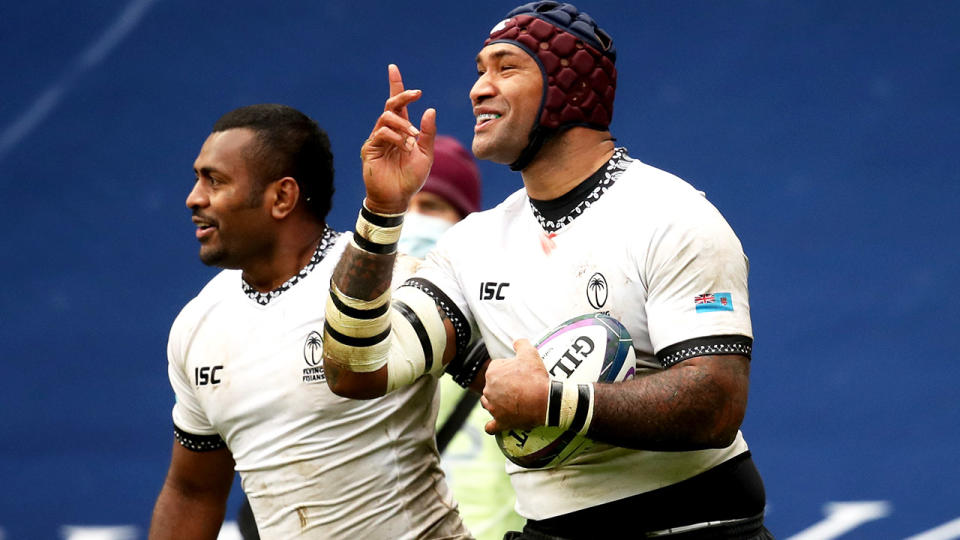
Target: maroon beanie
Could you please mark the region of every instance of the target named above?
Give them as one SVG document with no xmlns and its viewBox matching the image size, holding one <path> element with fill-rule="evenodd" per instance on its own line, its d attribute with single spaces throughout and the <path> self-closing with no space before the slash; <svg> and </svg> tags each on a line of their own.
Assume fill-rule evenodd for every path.
<svg viewBox="0 0 960 540">
<path fill-rule="evenodd" d="M 420 191 L 434 194 L 446 200 L 463 216 L 481 209 L 481 181 L 479 171 L 471 153 L 453 137 L 442 135 L 435 137 L 434 148 L 434 161 L 428 177 Z"/>
</svg>

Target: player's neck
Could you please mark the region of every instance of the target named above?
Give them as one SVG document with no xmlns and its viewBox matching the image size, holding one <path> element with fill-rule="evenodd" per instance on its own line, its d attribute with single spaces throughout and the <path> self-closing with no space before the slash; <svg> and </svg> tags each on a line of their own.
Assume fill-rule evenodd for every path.
<svg viewBox="0 0 960 540">
<path fill-rule="evenodd" d="M 615 147 L 612 137 L 609 132 L 603 132 L 581 127 L 574 127 L 546 142 L 533 162 L 522 171 L 523 180 L 529 197 L 539 200 L 553 200 L 568 192 L 592 174 L 611 158 Z"/>
<path fill-rule="evenodd" d="M 314 254 L 323 235 L 325 224 L 312 221 L 308 223 L 302 223 L 296 226 L 289 223 L 287 228 L 278 234 L 277 239 L 267 254 L 257 262 L 243 268 L 243 278 L 245 282 L 258 291 L 264 293 L 274 290 L 298 273 L 309 263 Z"/>
</svg>

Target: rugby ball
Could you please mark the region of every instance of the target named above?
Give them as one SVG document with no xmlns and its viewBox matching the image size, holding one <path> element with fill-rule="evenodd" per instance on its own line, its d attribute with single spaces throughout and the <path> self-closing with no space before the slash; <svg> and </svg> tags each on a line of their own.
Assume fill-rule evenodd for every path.
<svg viewBox="0 0 960 540">
<path fill-rule="evenodd" d="M 551 379 L 587 382 L 613 383 L 633 378 L 636 361 L 631 338 L 625 327 L 617 320 L 607 315 L 594 313 L 573 318 L 546 333 L 535 345 Z M 524 468 L 546 468 L 560 465 L 592 446 L 592 441 L 572 430 L 566 430 L 556 427 L 541 426 L 530 430 L 511 430 L 495 434 L 497 443 L 503 454 L 512 462 Z"/>
</svg>

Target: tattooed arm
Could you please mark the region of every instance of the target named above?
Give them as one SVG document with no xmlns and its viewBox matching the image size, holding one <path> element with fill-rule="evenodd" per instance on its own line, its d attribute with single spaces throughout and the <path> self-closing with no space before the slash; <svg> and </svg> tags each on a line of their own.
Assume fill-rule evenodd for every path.
<svg viewBox="0 0 960 540">
<path fill-rule="evenodd" d="M 332 285 L 349 297 L 371 299 L 379 297 L 390 290 L 395 254 L 385 255 L 369 253 L 352 245 L 348 245 L 333 274 Z M 334 355 L 325 353 L 324 366 L 328 385 L 335 394 L 358 399 L 367 399 L 381 396 L 388 392 L 389 364 L 368 372 L 359 372 L 352 369 Z M 445 343 L 455 344 L 456 340 L 453 325 L 441 309 L 433 307 L 442 325 Z M 456 352 L 455 346 L 444 346 L 441 358 L 442 365 L 448 365 Z M 339 343 L 331 347 L 325 347 L 325 351 L 343 350 Z M 325 332 L 325 342 L 332 342 L 330 337 Z M 391 346 L 399 348 L 399 344 L 391 342 Z M 412 290 L 410 294 L 418 294 Z M 361 350 L 354 354 L 362 354 Z"/>
<path fill-rule="evenodd" d="M 366 252 L 349 244 L 335 269 L 331 282 L 350 296 L 369 299 L 375 298 L 386 292 L 391 283 L 393 266 L 397 254 L 380 255 Z M 384 366 L 372 372 L 357 373 L 341 366 L 337 359 L 324 354 L 324 369 L 328 385 L 335 394 L 360 399 L 366 399 L 380 396 L 386 393 L 388 367 Z"/>
<path fill-rule="evenodd" d="M 679 451 L 726 447 L 734 440 L 745 413 L 749 381 L 749 358 L 740 355 L 695 356 L 669 368 L 636 375 L 634 379 L 614 384 L 594 383 L 593 415 L 587 434 L 591 439 L 622 447 L 650 450 Z M 517 340 L 515 358 L 491 360 L 487 366 L 481 403 L 494 418 L 484 427 L 489 434 L 511 429 L 529 429 L 543 425 L 546 414 L 550 380 L 536 349 L 526 340 Z"/>
<path fill-rule="evenodd" d="M 328 385 L 337 394 L 355 398 L 374 398 L 411 382 L 424 373 L 439 373 L 456 353 L 456 347 L 447 347 L 447 343 L 455 344 L 453 325 L 429 296 L 402 287 L 393 295 L 390 289 L 400 229 L 410 200 L 423 184 L 432 164 L 436 113 L 432 108 L 425 111 L 418 130 L 410 122 L 406 106 L 420 98 L 420 90 L 405 90 L 398 68 L 390 64 L 388 71 L 390 97 L 361 151 L 366 198 L 358 220 L 356 234 L 335 268 L 327 304 L 324 338 L 324 364 Z"/>
<path fill-rule="evenodd" d="M 744 417 L 747 401 L 750 362 L 746 357 L 738 355 L 694 357 L 665 370 L 636 375 L 635 379 L 618 384 L 596 384 L 595 415 L 588 434 L 591 438 L 619 446 L 652 450 L 679 451 L 725 447 L 733 442 Z"/>
</svg>

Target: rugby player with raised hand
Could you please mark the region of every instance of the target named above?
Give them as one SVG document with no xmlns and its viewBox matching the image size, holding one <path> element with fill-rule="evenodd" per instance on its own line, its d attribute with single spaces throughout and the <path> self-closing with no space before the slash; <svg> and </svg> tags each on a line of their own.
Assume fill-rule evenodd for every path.
<svg viewBox="0 0 960 540">
<path fill-rule="evenodd" d="M 493 209 L 470 215 L 446 233 L 414 276 L 390 293 L 393 260 L 408 202 L 427 176 L 435 127 L 435 112 L 428 108 L 417 130 L 404 109 L 421 94 L 404 89 L 397 68 L 389 68 L 390 97 L 362 151 L 366 198 L 352 239 L 334 272 L 326 308 L 324 361 L 332 391 L 364 399 L 399 389 L 424 376 L 451 375 L 456 382 L 482 392 L 481 404 L 492 416 L 487 433 L 567 425 L 572 416 L 595 445 L 552 470 L 507 465 L 517 496 L 517 511 L 528 520 L 522 532 L 510 532 L 506 538 L 556 539 L 597 537 L 597 524 L 628 521 L 632 536 L 772 539 L 763 524 L 765 490 L 740 429 L 746 408 L 753 341 L 747 282 L 748 263 L 737 235 L 703 194 L 678 177 L 640 162 L 616 144 L 610 131 L 617 74 L 614 41 L 593 19 L 570 4 L 542 1 L 519 6 L 493 27 L 476 58 L 478 77 L 469 94 L 476 119 L 472 149 L 476 156 L 520 170 L 524 186 Z M 636 376 L 624 382 L 586 385 L 586 392 L 567 392 L 566 382 L 551 379 L 530 340 L 568 319 L 597 312 L 617 319 L 629 331 L 636 356 Z M 466 353 L 479 334 L 494 360 L 473 361 Z"/>
</svg>

